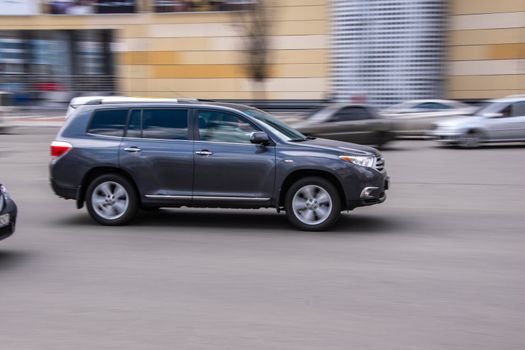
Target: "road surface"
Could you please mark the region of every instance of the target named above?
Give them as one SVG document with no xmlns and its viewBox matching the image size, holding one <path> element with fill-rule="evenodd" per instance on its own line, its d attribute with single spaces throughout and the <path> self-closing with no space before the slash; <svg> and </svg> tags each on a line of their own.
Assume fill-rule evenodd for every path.
<svg viewBox="0 0 525 350">
<path fill-rule="evenodd" d="M 53 128 L 18 128 L 10 135 L 0 135 L 0 181 L 6 184 L 19 206 L 19 223 L 16 235 L 0 243 L 0 346 L 1 350 L 158 349 L 275 349 L 296 350 L 318 349 L 401 350 L 486 349 L 525 350 L 525 148 L 518 146 L 493 147 L 476 150 L 443 149 L 428 141 L 400 141 L 384 152 L 393 185 L 384 204 L 355 210 L 345 215 L 333 231 L 321 233 L 298 232 L 289 226 L 284 215 L 271 210 L 222 210 L 170 209 L 155 213 L 142 213 L 132 226 L 113 228 L 96 225 L 83 210 L 76 210 L 73 202 L 57 198 L 51 191 L 47 180 L 48 146 L 57 130 Z"/>
</svg>

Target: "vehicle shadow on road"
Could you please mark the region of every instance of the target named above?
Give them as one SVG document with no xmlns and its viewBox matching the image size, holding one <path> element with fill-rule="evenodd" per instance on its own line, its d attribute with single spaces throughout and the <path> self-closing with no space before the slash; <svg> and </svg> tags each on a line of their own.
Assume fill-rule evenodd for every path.
<svg viewBox="0 0 525 350">
<path fill-rule="evenodd" d="M 4 271 L 4 270 L 8 270 L 14 267 L 25 263 L 33 257 L 30 253 L 23 251 L 13 251 L 5 249 L 0 249 L 0 273 Z"/>
<path fill-rule="evenodd" d="M 299 232 L 307 233 L 296 229 L 287 221 L 286 215 L 268 211 L 264 212 L 255 210 L 216 211 L 212 210 L 161 209 L 155 212 L 140 212 L 136 218 L 131 222 L 130 226 L 150 229 L 155 228 L 173 228 L 182 229 L 186 228 L 223 229 L 242 230 L 246 232 L 255 231 L 274 232 L 278 231 Z M 403 221 L 391 216 L 371 216 L 351 213 L 343 214 L 337 224 L 323 234 L 363 234 L 389 233 L 395 231 L 405 230 L 410 227 L 410 223 Z M 71 226 L 97 226 L 102 228 L 86 214 L 63 219 L 57 224 Z"/>
</svg>

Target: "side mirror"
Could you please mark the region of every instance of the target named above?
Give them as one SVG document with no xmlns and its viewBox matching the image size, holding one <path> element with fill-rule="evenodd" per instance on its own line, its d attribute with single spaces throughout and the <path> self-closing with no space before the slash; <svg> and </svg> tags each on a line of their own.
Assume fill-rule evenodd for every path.
<svg viewBox="0 0 525 350">
<path fill-rule="evenodd" d="M 250 142 L 254 144 L 266 145 L 270 143 L 270 141 L 269 136 L 264 132 L 259 132 L 261 131 L 257 132 L 253 132 L 250 137 Z"/>
</svg>

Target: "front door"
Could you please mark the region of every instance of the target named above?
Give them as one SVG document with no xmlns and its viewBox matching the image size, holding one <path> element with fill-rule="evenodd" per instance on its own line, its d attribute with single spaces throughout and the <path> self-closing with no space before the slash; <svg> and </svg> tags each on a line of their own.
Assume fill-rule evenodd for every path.
<svg viewBox="0 0 525 350">
<path fill-rule="evenodd" d="M 250 142 L 250 136 L 255 131 L 260 131 L 257 126 L 253 124 L 244 116 L 226 111 L 204 109 L 195 111 L 196 139 L 194 146 L 194 176 L 193 197 L 194 203 L 223 202 L 269 202 L 272 196 L 275 178 L 275 147 L 271 145 L 255 145 Z"/>
<path fill-rule="evenodd" d="M 191 201 L 191 197 L 193 177 L 193 142 L 190 137 L 188 109 L 178 108 L 149 108 L 142 110 L 138 109 L 131 112 L 125 136 L 122 140 L 119 153 L 120 167 L 132 175 L 145 200 L 164 200 L 168 201 L 179 200 Z"/>
<path fill-rule="evenodd" d="M 501 110 L 498 114 L 487 119 L 487 129 L 488 135 L 491 140 L 500 140 L 504 141 L 509 140 L 516 139 L 519 133 L 520 125 L 520 119 L 525 119 L 519 117 L 519 114 L 523 113 L 523 106 L 519 103 L 514 103 L 508 105 L 501 109 Z"/>
</svg>

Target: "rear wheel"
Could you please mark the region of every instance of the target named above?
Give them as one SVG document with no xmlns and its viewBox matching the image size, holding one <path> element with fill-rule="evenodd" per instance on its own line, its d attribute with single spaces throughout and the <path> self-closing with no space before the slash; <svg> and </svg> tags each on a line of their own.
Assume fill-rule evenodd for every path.
<svg viewBox="0 0 525 350">
<path fill-rule="evenodd" d="M 288 219 L 295 226 L 302 230 L 315 231 L 319 231 L 324 230 L 335 224 L 340 215 L 341 207 L 340 197 L 334 185 L 326 179 L 319 177 L 306 177 L 295 182 L 289 189 L 286 194 L 285 201 L 285 208 Z"/>
<path fill-rule="evenodd" d="M 86 198 L 87 209 L 91 217 L 100 224 L 107 225 L 125 225 L 135 217 L 138 207 L 138 200 L 136 192 L 130 182 L 122 176 L 117 174 L 109 174 L 100 176 L 93 180 L 87 189 Z"/>
</svg>

